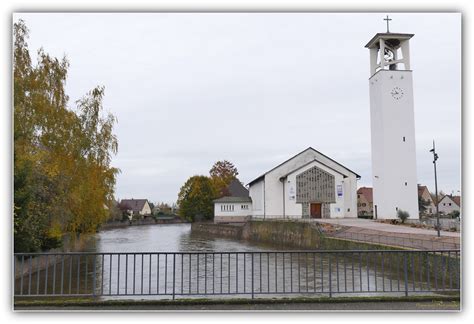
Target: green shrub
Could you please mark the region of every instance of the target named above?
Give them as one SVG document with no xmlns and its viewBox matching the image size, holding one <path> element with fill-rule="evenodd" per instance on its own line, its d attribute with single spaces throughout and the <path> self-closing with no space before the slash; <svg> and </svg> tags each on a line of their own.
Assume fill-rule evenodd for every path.
<svg viewBox="0 0 474 324">
<path fill-rule="evenodd" d="M 450 215 L 452 219 L 459 218 L 460 216 L 460 212 L 456 210 L 452 212 L 451 211 Z"/>
<path fill-rule="evenodd" d="M 409 217 L 409 213 L 406 211 L 398 210 L 397 215 L 397 216 L 401 221 L 402 225 Z"/>
</svg>

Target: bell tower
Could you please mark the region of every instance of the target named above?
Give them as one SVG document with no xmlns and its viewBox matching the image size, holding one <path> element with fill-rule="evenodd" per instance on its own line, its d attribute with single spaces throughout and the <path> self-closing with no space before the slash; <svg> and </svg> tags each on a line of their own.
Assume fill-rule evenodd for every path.
<svg viewBox="0 0 474 324">
<path fill-rule="evenodd" d="M 390 20 L 387 15 L 387 33 L 378 33 L 364 46 L 370 50 L 370 76 L 369 80 L 371 127 L 372 170 L 374 217 L 381 219 L 396 219 L 398 210 L 408 211 L 410 219 L 419 219 L 416 165 L 415 132 L 413 90 L 412 69 L 411 71 L 409 42 L 414 34 L 392 33 L 388 30 Z"/>
</svg>

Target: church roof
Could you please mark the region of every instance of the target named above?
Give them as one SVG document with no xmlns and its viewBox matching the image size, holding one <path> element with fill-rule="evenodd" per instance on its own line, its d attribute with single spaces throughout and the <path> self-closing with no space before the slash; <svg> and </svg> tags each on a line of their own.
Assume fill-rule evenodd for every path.
<svg viewBox="0 0 474 324">
<path fill-rule="evenodd" d="M 367 48 L 372 48 L 376 45 L 378 40 L 380 39 L 389 40 L 389 39 L 406 40 L 411 39 L 414 35 L 415 34 L 395 33 L 378 33 L 364 46 Z"/>
<path fill-rule="evenodd" d="M 319 154 L 333 162 L 341 167 L 354 174 L 359 180 L 361 176 L 341 164 L 331 158 L 320 152 L 311 147 L 308 147 L 308 148 L 290 158 L 268 171 L 263 174 L 257 178 L 248 183 L 249 186 L 254 184 L 264 179 L 265 175 L 280 167 L 282 165 L 295 158 L 309 150 L 311 150 Z M 291 173 L 295 171 L 294 169 L 293 171 L 289 173 Z M 320 161 L 317 162 L 321 163 Z"/>
</svg>

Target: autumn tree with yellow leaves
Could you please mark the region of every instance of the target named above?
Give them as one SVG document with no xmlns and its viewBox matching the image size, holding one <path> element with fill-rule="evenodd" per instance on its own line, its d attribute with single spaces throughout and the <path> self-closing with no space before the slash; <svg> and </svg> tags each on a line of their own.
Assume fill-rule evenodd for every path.
<svg viewBox="0 0 474 324">
<path fill-rule="evenodd" d="M 63 233 L 93 233 L 107 218 L 109 213 L 106 207 L 112 204 L 116 176 L 119 170 L 111 166 L 111 159 L 118 149 L 118 141 L 112 130 L 117 119 L 111 114 L 104 114 L 103 107 L 104 87 L 96 87 L 76 102 L 74 110 L 68 107 L 69 99 L 65 92 L 65 85 L 69 64 L 66 58 L 60 60 L 51 56 L 39 49 L 37 63 L 33 65 L 27 42 L 28 30 L 24 22 L 21 20 L 14 24 L 14 91 L 13 95 L 14 121 L 13 131 L 14 145 L 14 252 L 30 252 L 59 246 Z"/>
</svg>

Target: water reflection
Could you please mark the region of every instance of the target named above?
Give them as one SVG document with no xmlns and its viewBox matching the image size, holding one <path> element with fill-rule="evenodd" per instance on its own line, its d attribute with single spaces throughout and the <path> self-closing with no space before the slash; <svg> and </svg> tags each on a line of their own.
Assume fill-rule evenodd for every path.
<svg viewBox="0 0 474 324">
<path fill-rule="evenodd" d="M 222 252 L 276 250 L 277 248 L 268 245 L 218 238 L 207 235 L 191 233 L 191 224 L 159 224 L 161 225 L 141 226 L 135 226 L 104 231 L 97 234 L 96 247 L 96 252 L 197 252 L 201 251 L 208 252 Z"/>
</svg>

